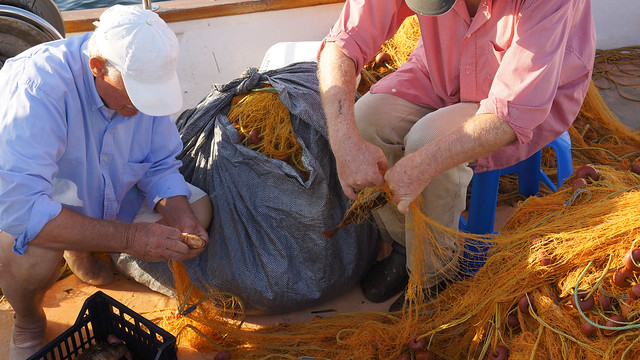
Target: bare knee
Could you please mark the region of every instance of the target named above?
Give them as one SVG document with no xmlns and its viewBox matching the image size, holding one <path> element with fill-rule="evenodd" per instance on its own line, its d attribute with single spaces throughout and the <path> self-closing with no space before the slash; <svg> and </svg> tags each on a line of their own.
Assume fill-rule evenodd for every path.
<svg viewBox="0 0 640 360">
<path fill-rule="evenodd" d="M 478 109 L 478 104 L 474 103 L 458 103 L 437 110 L 429 113 L 420 119 L 416 123 L 406 135 L 405 142 L 406 152 L 411 153 L 416 151 L 424 146 L 437 140 L 447 135 L 463 125 L 469 119 L 474 116 Z"/>
<path fill-rule="evenodd" d="M 29 246 L 23 255 L 16 254 L 13 250 L 14 238 L 5 232 L 0 232 L 0 286 L 8 300 L 11 302 L 11 298 L 17 298 L 22 299 L 29 296 L 37 298 L 41 297 L 44 293 L 57 279 L 62 257 L 62 251 L 46 249 L 33 246 Z"/>
<path fill-rule="evenodd" d="M 433 110 L 415 104 L 401 98 L 392 95 L 367 93 L 356 102 L 355 109 L 356 124 L 363 139 L 380 148 L 389 160 L 390 166 L 404 156 L 405 152 L 404 144 L 405 138 L 416 122 Z"/>
<path fill-rule="evenodd" d="M 213 210 L 211 201 L 209 196 L 205 195 L 199 199 L 194 202 L 190 204 L 190 206 L 196 217 L 201 225 L 206 229 L 208 228 L 212 219 L 212 212 Z"/>
</svg>

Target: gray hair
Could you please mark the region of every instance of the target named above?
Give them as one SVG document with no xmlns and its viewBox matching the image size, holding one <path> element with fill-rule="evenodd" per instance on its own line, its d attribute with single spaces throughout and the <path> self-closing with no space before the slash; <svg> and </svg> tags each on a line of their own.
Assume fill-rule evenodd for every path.
<svg viewBox="0 0 640 360">
<path fill-rule="evenodd" d="M 88 53 L 90 57 L 98 56 L 104 58 L 105 58 L 105 67 L 107 71 L 107 76 L 115 80 L 121 78 L 121 72 L 109 61 L 104 57 L 98 48 L 95 34 L 91 34 L 87 47 Z"/>
</svg>

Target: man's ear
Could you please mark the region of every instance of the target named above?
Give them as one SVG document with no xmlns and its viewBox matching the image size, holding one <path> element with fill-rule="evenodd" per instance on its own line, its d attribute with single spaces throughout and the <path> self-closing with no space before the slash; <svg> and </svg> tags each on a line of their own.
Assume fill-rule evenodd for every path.
<svg viewBox="0 0 640 360">
<path fill-rule="evenodd" d="M 90 57 L 89 62 L 90 67 L 93 74 L 96 78 L 101 78 L 107 74 L 106 64 L 106 60 L 102 57 L 98 56 L 94 56 Z"/>
</svg>

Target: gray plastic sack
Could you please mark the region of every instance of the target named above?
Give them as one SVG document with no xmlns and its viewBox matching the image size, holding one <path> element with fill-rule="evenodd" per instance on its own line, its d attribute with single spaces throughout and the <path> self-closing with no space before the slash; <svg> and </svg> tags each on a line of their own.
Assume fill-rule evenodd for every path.
<svg viewBox="0 0 640 360">
<path fill-rule="evenodd" d="M 202 289 L 232 293 L 242 300 L 248 314 L 274 314 L 294 311 L 327 301 L 351 289 L 372 265 L 379 232 L 370 220 L 341 229 L 332 238 L 326 238 L 322 233 L 335 227 L 341 220 L 349 204 L 341 189 L 328 139 L 318 87 L 316 62 L 303 62 L 263 73 L 251 68 L 238 78 L 225 85 L 214 85 L 210 94 L 195 107 L 182 113 L 176 121 L 185 148 L 179 157 L 183 163 L 182 171 L 186 180 L 209 194 L 214 207 L 213 218 L 209 231 L 210 242 L 206 250 L 199 256 L 184 262 L 192 281 Z M 230 123 L 226 115 L 233 97 L 264 84 L 270 84 L 278 91 L 280 101 L 289 109 L 293 130 L 303 149 L 302 161 L 309 174 L 308 180 L 303 180 L 296 170 L 285 162 L 267 157 L 242 145 L 237 131 Z M 175 297 L 172 275 L 167 263 L 152 263 L 141 261 L 125 254 L 113 256 L 117 267 L 123 273 L 159 292 Z"/>
</svg>

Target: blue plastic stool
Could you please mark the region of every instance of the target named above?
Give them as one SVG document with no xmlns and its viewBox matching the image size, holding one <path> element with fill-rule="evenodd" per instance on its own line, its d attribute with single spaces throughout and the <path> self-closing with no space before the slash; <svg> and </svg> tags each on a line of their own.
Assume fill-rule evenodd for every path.
<svg viewBox="0 0 640 360">
<path fill-rule="evenodd" d="M 499 181 L 501 175 L 514 174 L 518 175 L 518 188 L 520 193 L 526 196 L 533 196 L 538 194 L 541 180 L 548 187 L 555 192 L 573 172 L 571 152 L 571 140 L 567 131 L 546 146 L 553 148 L 556 155 L 557 169 L 557 180 L 555 185 L 541 169 L 541 149 L 530 157 L 516 164 L 506 168 L 474 174 L 472 180 L 472 188 L 467 220 L 460 216 L 459 230 L 475 234 L 495 234 L 494 227 Z M 476 242 L 466 239 L 463 257 L 463 270 L 466 275 L 474 275 L 484 263 L 490 247 L 486 242 Z"/>
</svg>

